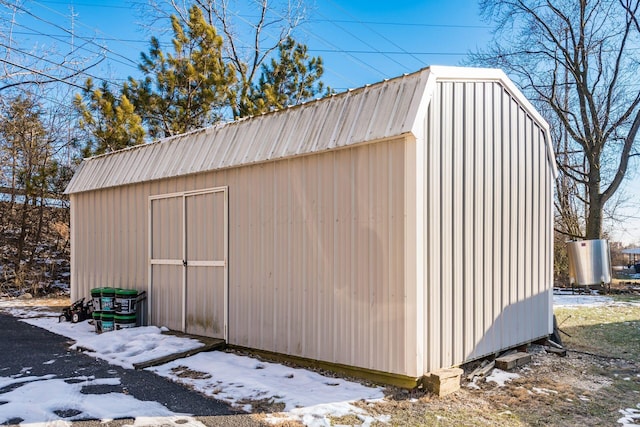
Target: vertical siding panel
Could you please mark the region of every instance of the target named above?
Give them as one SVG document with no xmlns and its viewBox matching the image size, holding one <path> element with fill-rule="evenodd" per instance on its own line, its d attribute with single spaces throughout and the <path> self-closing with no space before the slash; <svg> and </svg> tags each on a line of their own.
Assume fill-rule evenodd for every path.
<svg viewBox="0 0 640 427">
<path fill-rule="evenodd" d="M 274 342 L 273 351 L 288 353 L 288 335 L 287 331 L 288 323 L 287 299 L 288 295 L 288 273 L 289 255 L 288 224 L 289 178 L 288 180 L 289 161 L 282 161 L 279 167 L 274 167 L 274 210 L 273 214 L 274 226 L 274 236 L 272 249 L 273 257 L 273 308 Z"/>
<path fill-rule="evenodd" d="M 245 236 L 250 246 L 248 259 L 255 260 L 250 268 L 251 274 L 248 285 L 251 296 L 251 307 L 255 314 L 253 319 L 258 327 L 249 332 L 250 339 L 249 344 L 256 342 L 259 348 L 267 348 L 266 343 L 270 338 L 271 332 L 270 328 L 271 323 L 266 314 L 264 300 L 270 296 L 266 293 L 264 281 L 265 259 L 264 248 L 269 246 L 265 244 L 265 231 L 262 220 L 264 214 L 270 215 L 265 205 L 268 189 L 267 177 L 262 172 L 263 165 L 254 165 L 249 168 L 251 175 L 246 185 L 252 185 L 252 196 L 253 200 L 250 218 L 250 234 Z M 235 155 L 237 159 L 241 155 L 238 150 Z"/>
<path fill-rule="evenodd" d="M 532 291 L 533 284 L 532 277 L 533 273 L 532 271 L 533 255 L 532 251 L 535 244 L 532 233 L 533 211 L 532 207 L 533 185 L 533 164 L 534 160 L 532 155 L 533 141 L 533 131 L 531 118 L 525 113 L 526 124 L 525 133 L 526 137 L 524 143 L 523 149 L 525 153 L 525 168 L 523 180 L 526 187 L 523 213 L 525 221 L 524 225 L 525 232 L 522 244 L 524 245 L 525 280 L 523 285 L 525 286 L 523 299 L 525 307 L 526 336 L 533 336 L 535 324 L 533 292 Z"/>
<path fill-rule="evenodd" d="M 351 201 L 354 196 L 351 190 L 351 161 L 354 149 L 349 149 L 335 155 L 333 165 L 333 188 L 335 201 L 334 208 L 335 225 L 334 230 L 334 292 L 333 331 L 334 338 L 332 360 L 341 363 L 352 364 L 352 342 L 354 338 L 351 333 L 352 329 L 346 325 L 352 325 L 351 311 L 352 301 L 350 291 L 352 263 L 350 258 L 352 241 L 350 231 L 352 226 L 351 215 Z"/>
<path fill-rule="evenodd" d="M 389 256 L 388 261 L 389 265 L 388 288 L 389 286 L 388 300 L 392 302 L 391 310 L 389 346 L 392 352 L 389 362 L 389 369 L 393 372 L 406 372 L 403 362 L 405 355 L 405 351 L 411 354 L 415 354 L 415 340 L 406 343 L 403 338 L 406 312 L 405 303 L 405 283 L 402 274 L 404 262 L 404 242 L 402 238 L 404 234 L 404 200 L 403 196 L 404 180 L 403 174 L 404 168 L 404 141 L 391 143 L 389 153 L 389 183 L 388 191 L 389 195 L 388 212 L 390 222 L 389 229 Z"/>
<path fill-rule="evenodd" d="M 501 88 L 500 92 L 501 104 L 501 116 L 502 120 L 500 124 L 501 132 L 501 140 L 500 138 L 501 151 L 500 166 L 502 170 L 501 178 L 501 192 L 500 196 L 501 206 L 501 220 L 500 227 L 502 228 L 501 259 L 502 271 L 501 269 L 500 296 L 500 304 L 496 311 L 496 321 L 501 322 L 508 321 L 506 310 L 510 302 L 510 280 L 511 250 L 510 246 L 511 232 L 511 213 L 509 200 L 511 199 L 511 187 L 512 179 L 510 171 L 511 155 L 511 141 L 510 98 L 506 92 Z M 499 327 L 499 323 L 495 323 L 498 333 L 498 347 L 503 347 L 505 342 L 507 342 L 507 331 Z"/>
<path fill-rule="evenodd" d="M 388 165 L 389 161 L 389 143 L 373 145 L 376 152 L 374 168 L 378 170 L 377 192 L 378 196 L 375 212 L 377 218 L 376 225 L 378 244 L 377 253 L 379 258 L 375 260 L 377 264 L 377 280 L 376 303 L 379 308 L 379 325 L 376 329 L 377 334 L 376 353 L 380 357 L 375 366 L 389 366 L 390 354 L 393 350 L 390 346 L 390 337 L 391 307 L 393 300 L 389 300 L 388 291 L 391 286 L 389 282 L 389 226 L 390 216 L 387 208 L 391 202 L 388 190 L 390 181 Z"/>
<path fill-rule="evenodd" d="M 367 232 L 368 222 L 369 196 L 368 151 L 366 146 L 361 150 L 357 150 L 357 154 L 354 159 L 355 163 L 354 175 L 355 179 L 354 242 L 354 255 L 356 262 L 356 277 L 353 298 L 357 305 L 355 317 L 357 342 L 357 347 L 354 349 L 356 364 L 369 365 L 370 338 L 367 326 L 370 320 L 369 299 L 369 285 L 370 281 L 369 272 L 369 237 Z"/>
<path fill-rule="evenodd" d="M 104 279 L 105 270 L 106 270 L 104 263 L 108 260 L 108 236 L 105 230 L 105 219 L 103 213 L 103 207 L 101 203 L 101 197 L 105 197 L 105 190 L 92 194 L 92 203 L 93 213 L 92 217 L 96 219 L 97 223 L 101 225 L 94 230 L 95 236 L 94 244 L 97 248 L 98 259 L 102 260 L 97 266 L 96 270 L 93 276 L 93 280 L 92 287 L 103 287 L 108 285 Z M 104 242 L 101 245 L 97 242 Z"/>
<path fill-rule="evenodd" d="M 392 212 L 393 227 L 390 231 L 392 244 L 390 245 L 391 251 L 390 258 L 391 270 L 390 283 L 395 293 L 394 298 L 395 304 L 394 323 L 395 327 L 391 332 L 395 340 L 394 347 L 396 351 L 396 359 L 389 364 L 393 372 L 405 373 L 410 376 L 409 367 L 403 364 L 407 354 L 412 355 L 414 362 L 411 366 L 415 365 L 416 341 L 421 338 L 413 335 L 412 339 L 406 339 L 405 331 L 407 327 L 407 286 L 404 275 L 405 254 L 404 249 L 405 245 L 404 238 L 404 202 L 405 198 L 404 187 L 405 154 L 406 146 L 404 141 L 392 142 L 391 156 L 393 160 L 393 171 L 390 175 L 393 179 L 389 190 L 393 201 L 388 205 Z"/>
<path fill-rule="evenodd" d="M 361 335 L 359 320 L 360 312 L 360 303 L 357 297 L 357 289 L 360 278 L 359 277 L 358 253 L 359 235 L 358 209 L 359 203 L 359 194 L 357 184 L 358 162 L 357 149 L 352 149 L 350 161 L 350 179 L 349 183 L 350 197 L 349 221 L 350 245 L 349 250 L 352 266 L 350 270 L 350 274 L 348 294 L 351 302 L 352 317 L 352 321 L 349 325 L 352 339 L 350 346 L 350 359 L 352 363 L 357 364 L 359 360 L 360 339 Z"/>
<path fill-rule="evenodd" d="M 427 146 L 425 151 L 427 158 L 425 162 L 426 166 L 427 181 L 425 186 L 427 193 L 425 200 L 427 204 L 425 212 L 426 216 L 426 222 L 425 227 L 427 239 L 426 244 L 426 265 L 427 273 L 425 277 L 425 304 L 427 324 L 425 328 L 425 358 L 424 362 L 425 368 L 428 371 L 438 364 L 437 350 L 441 341 L 440 334 L 441 305 L 440 296 L 441 272 L 441 258 L 440 235 L 441 209 L 440 196 L 441 192 L 440 171 L 441 147 L 441 128 L 439 120 L 440 107 L 442 103 L 441 84 L 437 84 L 432 104 L 428 107 Z"/>
<path fill-rule="evenodd" d="M 469 339 L 470 345 L 465 352 L 465 357 L 474 356 L 482 354 L 482 343 L 484 331 L 483 326 L 484 314 L 486 310 L 484 302 L 484 292 L 483 285 L 488 264 L 483 249 L 484 242 L 491 236 L 484 234 L 489 222 L 485 217 L 485 207 L 491 203 L 484 191 L 486 179 L 485 170 L 485 148 L 491 143 L 485 137 L 486 107 L 485 100 L 486 96 L 484 83 L 475 83 L 473 86 L 474 92 L 473 131 L 473 157 L 474 173 L 470 186 L 473 190 L 472 203 L 473 238 L 472 242 L 473 248 L 471 260 L 473 260 L 473 277 L 470 295 L 473 295 L 473 322 L 469 330 Z"/>
<path fill-rule="evenodd" d="M 145 199 L 141 192 L 142 184 L 127 186 L 127 190 L 124 203 L 127 208 L 121 207 L 127 226 L 124 232 L 128 237 L 127 245 L 132 251 L 129 270 L 127 276 L 129 279 L 128 288 L 141 290 L 147 288 L 142 273 L 146 266 L 148 261 L 148 255 L 146 249 L 146 237 L 143 233 L 147 228 L 146 221 L 140 221 L 142 214 L 147 212 L 145 205 L 140 202 Z"/>
<path fill-rule="evenodd" d="M 494 316 L 494 303 L 495 287 L 498 282 L 497 267 L 500 255 L 499 250 L 499 238 L 498 231 L 494 226 L 497 222 L 498 210 L 496 206 L 495 186 L 497 181 L 495 177 L 495 155 L 496 139 L 496 129 L 495 122 L 499 106 L 495 94 L 493 83 L 484 83 L 484 120 L 486 124 L 483 137 L 484 156 L 483 160 L 484 166 L 483 184 L 484 190 L 484 231 L 482 252 L 484 269 L 483 284 L 481 291 L 483 295 L 483 310 L 481 346 L 478 350 L 478 355 L 486 354 L 492 348 L 492 344 L 495 340 L 495 335 L 492 327 Z"/>
<path fill-rule="evenodd" d="M 452 277 L 452 293 L 451 297 L 453 314 L 452 319 L 453 332 L 451 345 L 452 350 L 446 362 L 451 366 L 455 360 L 461 360 L 462 356 L 461 345 L 463 338 L 464 316 L 463 312 L 465 305 L 464 299 L 471 296 L 465 295 L 463 285 L 465 269 L 461 264 L 466 261 L 464 249 L 465 245 L 464 236 L 464 167 L 464 133 L 465 129 L 464 106 L 464 83 L 454 83 L 454 112 L 452 125 L 453 129 L 452 149 L 453 153 L 453 163 L 450 172 L 453 182 L 453 190 L 451 194 L 453 201 L 453 222 L 452 226 L 453 236 L 453 251 L 450 266 Z"/>
<path fill-rule="evenodd" d="M 463 111 L 464 117 L 463 168 L 463 219 L 464 223 L 463 230 L 463 255 L 459 262 L 460 267 L 463 271 L 462 280 L 462 292 L 463 298 L 462 313 L 463 323 L 459 356 L 455 360 L 464 360 L 473 354 L 475 344 L 476 326 L 476 309 L 478 302 L 476 291 L 476 283 L 480 283 L 478 279 L 478 271 L 481 267 L 476 252 L 476 244 L 480 240 L 477 234 L 481 228 L 476 227 L 476 221 L 481 220 L 481 211 L 476 210 L 476 198 L 478 194 L 477 190 L 481 187 L 480 171 L 476 162 L 477 155 L 476 132 L 476 116 L 482 109 L 477 108 L 478 100 L 476 96 L 476 83 L 469 82 L 464 84 L 464 100 Z"/>
<path fill-rule="evenodd" d="M 277 296 L 274 287 L 274 240 L 276 220 L 274 216 L 274 204 L 276 197 L 274 190 L 274 163 L 267 163 L 257 168 L 256 172 L 261 177 L 262 187 L 261 195 L 262 201 L 262 206 L 259 213 L 261 236 L 261 244 L 259 256 L 261 260 L 261 268 L 258 272 L 256 285 L 261 289 L 260 303 L 262 315 L 262 321 L 264 325 L 262 347 L 271 351 L 275 350 L 275 341 L 278 332 L 274 323 L 274 313 Z"/>
<path fill-rule="evenodd" d="M 250 285 L 252 278 L 252 268 L 257 261 L 251 252 L 251 245 L 257 245 L 256 241 L 249 241 L 248 236 L 255 236 L 252 221 L 252 214 L 256 209 L 253 191 L 255 187 L 250 180 L 251 172 L 248 168 L 242 171 L 238 170 L 235 175 L 237 184 L 236 191 L 231 194 L 230 198 L 237 201 L 232 218 L 236 221 L 236 225 L 233 229 L 236 236 L 238 251 L 238 258 L 230 261 L 236 266 L 233 271 L 236 278 L 230 288 L 230 294 L 236 294 L 238 309 L 237 324 L 233 325 L 232 329 L 237 331 L 234 344 L 248 346 L 250 342 L 255 342 L 249 325 L 257 325 L 254 303 L 255 294 Z M 240 318 L 242 311 L 245 315 Z M 259 333 L 259 330 L 252 333 Z"/>
<path fill-rule="evenodd" d="M 315 226 L 317 219 L 317 191 L 316 184 L 317 168 L 315 164 L 309 157 L 304 157 L 303 191 L 306 196 L 305 204 L 303 208 L 304 233 L 305 239 L 303 243 L 304 252 L 303 263 L 303 270 L 304 290 L 303 303 L 305 309 L 302 322 L 303 330 L 304 354 L 317 354 L 318 339 L 314 332 L 316 327 L 317 317 L 316 301 L 317 289 L 316 255 L 317 247 L 317 229 Z"/>
<path fill-rule="evenodd" d="M 290 313 L 292 327 L 290 333 L 293 350 L 292 354 L 302 356 L 305 351 L 305 335 L 304 323 L 305 309 L 304 302 L 306 281 L 304 275 L 304 258 L 305 254 L 304 239 L 305 231 L 304 226 L 306 193 L 303 184 L 304 158 L 299 158 L 291 160 L 291 170 L 292 208 L 290 213 L 292 226 L 290 237 L 292 250 L 291 255 L 291 287 L 292 291 Z"/>
<path fill-rule="evenodd" d="M 530 262 L 526 257 L 526 246 L 532 244 L 525 240 L 526 236 L 526 218 L 529 214 L 526 210 L 527 186 L 525 173 L 527 170 L 527 158 L 526 153 L 529 138 L 526 131 L 527 118 L 522 108 L 513 99 L 512 102 L 517 108 L 518 128 L 518 137 L 515 143 L 517 150 L 517 161 L 515 165 L 517 172 L 518 191 L 516 195 L 517 199 L 517 236 L 516 240 L 517 250 L 517 264 L 518 268 L 515 285 L 516 289 L 515 310 L 515 315 L 518 327 L 513 329 L 515 334 L 511 342 L 518 342 L 528 328 L 527 322 L 528 312 L 528 304 L 523 303 L 526 297 L 525 292 L 528 278 L 526 276 L 526 264 Z"/>
<path fill-rule="evenodd" d="M 332 173 L 336 152 L 330 152 L 316 158 L 316 162 L 319 163 L 318 174 L 319 219 L 320 230 L 318 254 L 319 298 L 319 320 L 316 326 L 320 341 L 318 353 L 323 360 L 332 360 L 333 348 L 332 326 L 334 303 L 334 292 L 333 271 L 335 267 L 333 263 L 333 230 L 335 226 L 334 215 L 334 201 L 333 182 L 335 178 Z"/>
<path fill-rule="evenodd" d="M 535 303 L 533 307 L 533 322 L 535 326 L 534 334 L 538 334 L 545 329 L 541 327 L 544 310 L 542 303 L 541 292 L 544 288 L 540 282 L 541 277 L 540 272 L 541 261 L 540 250 L 542 239 L 540 226 L 542 219 L 542 214 L 540 211 L 541 202 L 540 197 L 541 162 L 540 153 L 540 129 L 535 123 L 532 130 L 533 136 L 531 153 L 532 157 L 532 174 L 531 178 L 532 184 L 532 205 L 531 209 L 532 215 L 532 242 L 533 246 L 532 255 L 532 296 Z"/>
<path fill-rule="evenodd" d="M 441 213 L 441 265 L 441 282 L 439 283 L 441 295 L 441 317 L 439 321 L 442 329 L 440 333 L 440 357 L 437 363 L 443 366 L 447 365 L 451 359 L 451 343 L 454 335 L 453 316 L 453 279 L 451 265 L 454 259 L 453 210 L 454 191 L 453 184 L 453 152 L 452 147 L 453 137 L 452 128 L 454 107 L 453 102 L 453 90 L 451 82 L 442 85 L 442 99 L 440 125 L 442 134 L 441 141 L 442 146 L 441 157 L 441 191 L 440 195 Z"/>
</svg>

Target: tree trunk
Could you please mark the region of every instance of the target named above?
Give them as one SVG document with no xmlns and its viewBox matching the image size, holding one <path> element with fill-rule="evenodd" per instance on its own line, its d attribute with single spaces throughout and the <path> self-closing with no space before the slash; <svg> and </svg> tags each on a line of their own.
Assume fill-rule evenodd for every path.
<svg viewBox="0 0 640 427">
<path fill-rule="evenodd" d="M 585 239 L 600 239 L 602 234 L 603 212 L 603 200 L 602 195 L 600 192 L 600 174 L 596 171 L 589 173 L 589 182 L 588 186 L 589 190 L 589 201 L 588 212 L 586 220 L 585 235 Z M 596 168 L 592 167 L 592 171 Z"/>
<path fill-rule="evenodd" d="M 25 248 L 26 239 L 28 228 L 28 199 L 26 195 L 25 196 L 24 203 L 22 207 L 20 223 L 20 231 L 17 243 L 17 247 L 15 261 L 16 282 L 16 286 L 21 287 L 23 283 L 22 282 L 22 262 L 24 254 Z"/>
</svg>

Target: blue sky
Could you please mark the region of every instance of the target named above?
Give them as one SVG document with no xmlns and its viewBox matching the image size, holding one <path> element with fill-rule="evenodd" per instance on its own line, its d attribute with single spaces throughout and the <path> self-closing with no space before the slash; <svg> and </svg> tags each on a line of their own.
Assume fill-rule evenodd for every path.
<svg viewBox="0 0 640 427">
<path fill-rule="evenodd" d="M 479 18 L 477 2 L 460 0 L 440 1 L 381 1 L 317 0 L 308 2 L 308 19 L 295 30 L 295 39 L 308 45 L 311 54 L 323 57 L 325 68 L 324 82 L 338 91 L 360 86 L 414 71 L 429 65 L 459 65 L 469 51 L 485 44 L 490 39 L 490 28 Z M 135 74 L 140 52 L 147 50 L 150 36 L 140 25 L 143 21 L 135 2 L 118 0 L 104 1 L 80 0 L 25 0 L 23 6 L 39 19 L 24 13 L 19 17 L 16 29 L 20 36 L 39 46 L 54 46 L 60 51 L 69 51 L 71 40 L 67 30 L 73 28 L 78 37 L 74 41 L 75 48 L 85 43 L 82 52 L 88 55 L 90 50 L 98 53 L 102 44 L 108 48 L 107 59 L 89 73 L 96 75 L 106 75 L 115 80 Z M 96 43 L 86 44 L 88 39 Z"/>
</svg>

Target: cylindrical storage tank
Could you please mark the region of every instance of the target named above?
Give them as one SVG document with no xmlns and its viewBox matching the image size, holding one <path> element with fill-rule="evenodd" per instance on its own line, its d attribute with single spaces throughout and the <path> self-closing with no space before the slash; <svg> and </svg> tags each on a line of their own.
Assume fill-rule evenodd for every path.
<svg viewBox="0 0 640 427">
<path fill-rule="evenodd" d="M 136 308 L 137 290 L 133 289 L 116 289 L 115 294 L 116 314 L 135 314 Z"/>
<path fill-rule="evenodd" d="M 115 288 L 101 288 L 101 310 L 105 312 L 113 312 L 115 309 Z"/>
<path fill-rule="evenodd" d="M 611 282 L 611 267 L 609 246 L 607 240 L 600 239 L 588 240 L 567 242 L 568 257 L 569 263 L 569 280 L 572 285 L 585 286 L 608 284 Z"/>
</svg>

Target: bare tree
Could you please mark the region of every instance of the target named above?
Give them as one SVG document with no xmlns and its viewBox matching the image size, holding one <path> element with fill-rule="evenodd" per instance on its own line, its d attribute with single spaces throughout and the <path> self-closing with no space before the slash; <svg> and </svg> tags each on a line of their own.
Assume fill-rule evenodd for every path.
<svg viewBox="0 0 640 427">
<path fill-rule="evenodd" d="M 189 21 L 189 8 L 194 5 L 199 7 L 208 23 L 217 28 L 222 37 L 225 60 L 233 66 L 237 75 L 237 81 L 232 95 L 231 104 L 233 118 L 248 116 L 254 107 L 251 97 L 252 86 L 259 76 L 263 65 L 289 38 L 294 30 L 305 17 L 306 9 L 304 0 L 174 0 L 149 0 L 150 7 L 156 12 L 154 16 L 161 19 L 167 18 L 172 14 L 177 15 L 186 25 Z"/>
<path fill-rule="evenodd" d="M 93 58 L 79 58 L 79 53 L 83 50 L 84 45 L 91 42 L 84 41 L 80 44 L 71 46 L 63 55 L 54 45 L 23 46 L 15 37 L 15 33 L 23 32 L 27 26 L 20 23 L 20 17 L 40 18 L 35 15 L 19 0 L 0 0 L 0 52 L 4 52 L 0 57 L 0 93 L 19 88 L 37 85 L 62 83 L 82 89 L 82 86 L 76 84 L 77 77 L 85 73 L 102 61 L 104 57 L 99 55 Z M 61 28 L 72 36 L 73 32 L 67 29 Z"/>
<path fill-rule="evenodd" d="M 634 146 L 640 123 L 640 87 L 637 80 L 640 52 L 637 48 L 640 34 L 637 18 L 640 2 L 632 0 L 481 0 L 481 9 L 485 18 L 495 24 L 494 40 L 490 48 L 472 55 L 472 62 L 504 68 L 532 99 L 555 129 L 553 139 L 560 174 L 556 204 L 558 230 L 572 237 L 600 238 L 603 231 L 603 214 L 605 205 L 618 190 L 628 170 L 630 158 L 635 155 Z"/>
</svg>

